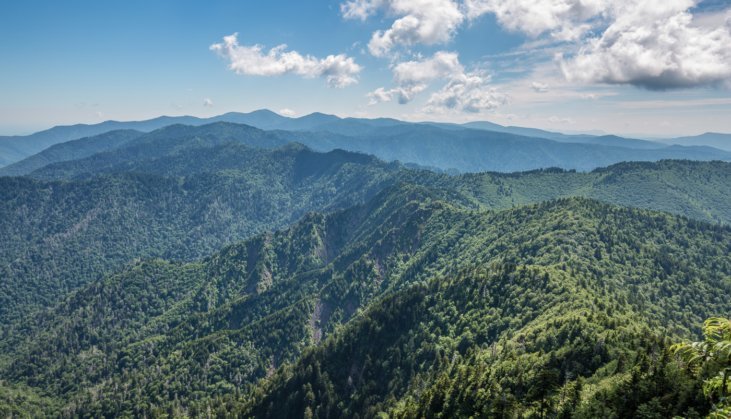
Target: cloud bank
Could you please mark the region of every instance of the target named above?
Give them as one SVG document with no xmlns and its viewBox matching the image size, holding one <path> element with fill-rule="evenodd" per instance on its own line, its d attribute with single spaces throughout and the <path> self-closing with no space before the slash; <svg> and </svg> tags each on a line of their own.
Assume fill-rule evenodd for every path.
<svg viewBox="0 0 731 419">
<path fill-rule="evenodd" d="M 463 26 L 487 14 L 494 15 L 498 23 L 507 30 L 522 33 L 528 37 L 558 43 L 564 52 L 556 58 L 563 76 L 569 81 L 592 84 L 626 84 L 656 90 L 727 84 L 731 81 L 731 13 L 727 13 L 724 24 L 708 24 L 719 19 L 698 19 L 693 15 L 700 0 L 390 0 L 348 0 L 340 5 L 343 18 L 365 20 L 379 13 L 393 20 L 389 28 L 374 31 L 369 44 L 369 52 L 376 57 L 391 56 L 394 51 L 407 49 L 417 45 L 439 45 L 449 43 Z M 381 101 L 397 95 L 404 103 L 421 89 L 422 84 L 401 83 L 396 89 L 372 91 L 371 99 Z"/>
<path fill-rule="evenodd" d="M 576 55 L 566 59 L 560 58 L 562 72 L 568 80 L 592 83 L 629 84 L 654 90 L 694 87 L 724 83 L 731 80 L 731 19 L 727 19 L 724 25 L 717 27 L 694 26 L 693 15 L 687 10 L 695 4 L 687 0 L 668 0 L 661 3 L 641 2 L 637 4 L 616 6 L 613 11 L 614 19 L 601 36 L 589 38 Z"/>
</svg>

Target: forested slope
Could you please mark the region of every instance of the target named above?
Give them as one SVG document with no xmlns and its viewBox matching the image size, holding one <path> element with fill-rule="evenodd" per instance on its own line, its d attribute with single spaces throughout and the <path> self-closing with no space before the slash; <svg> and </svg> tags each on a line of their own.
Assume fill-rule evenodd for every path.
<svg viewBox="0 0 731 419">
<path fill-rule="evenodd" d="M 129 171 L 90 177 L 76 181 L 41 181 L 25 178 L 0 178 L 0 274 L 2 280 L 0 295 L 0 319 L 18 318 L 38 304 L 52 304 L 68 292 L 136 258 L 164 257 L 169 259 L 188 260 L 207 255 L 223 246 L 265 230 L 279 228 L 295 221 L 308 211 L 344 208 L 360 202 L 382 189 L 398 168 L 361 155 L 336 152 L 316 154 L 300 146 L 292 146 L 270 151 L 230 143 L 217 148 L 189 149 L 179 154 L 143 162 L 155 170 L 148 173 Z M 183 175 L 196 162 L 200 170 Z M 223 160 L 231 162 L 229 167 L 223 166 Z"/>
<path fill-rule="evenodd" d="M 424 386 L 436 385 L 435 376 L 454 374 L 455 362 L 470 363 L 496 351 L 503 355 L 484 365 L 502 372 L 481 378 L 502 391 L 483 395 L 487 403 L 497 402 L 495 393 L 508 396 L 516 413 L 558 408 L 559 391 L 575 384 L 577 376 L 600 388 L 609 388 L 637 363 L 642 362 L 638 348 L 650 347 L 661 352 L 662 336 L 692 336 L 703 317 L 729 311 L 731 231 L 727 228 L 658 213 L 615 207 L 584 199 L 567 199 L 501 212 L 471 210 L 439 199 L 439 193 L 420 187 L 403 185 L 380 194 L 364 205 L 328 216 L 311 214 L 290 229 L 232 246 L 198 264 L 177 265 L 151 260 L 82 290 L 55 309 L 38 318 L 7 362 L 3 374 L 18 382 L 45 389 L 67 401 L 68 410 L 96 415 L 159 413 L 176 409 L 194 414 L 219 403 L 253 415 L 299 416 L 308 409 L 319 416 L 369 416 L 381 410 L 408 413 L 422 404 Z M 539 395 L 535 378 L 546 369 L 556 383 Z"/>
</svg>

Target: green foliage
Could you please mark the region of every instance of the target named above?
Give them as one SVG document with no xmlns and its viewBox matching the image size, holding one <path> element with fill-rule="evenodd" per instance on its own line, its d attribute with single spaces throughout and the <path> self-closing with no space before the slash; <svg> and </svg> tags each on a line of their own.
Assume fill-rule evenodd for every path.
<svg viewBox="0 0 731 419">
<path fill-rule="evenodd" d="M 52 399 L 40 395 L 32 389 L 26 386 L 16 385 L 12 385 L 0 379 L 0 415 L 4 418 L 30 418 L 41 417 L 50 412 L 58 411 L 60 403 Z"/>
<path fill-rule="evenodd" d="M 692 372 L 703 379 L 703 389 L 705 396 L 715 404 L 710 417 L 727 417 L 731 411 L 731 320 L 714 316 L 705 321 L 703 327 L 704 341 L 698 342 L 676 344 L 671 348 L 687 367 Z"/>
</svg>

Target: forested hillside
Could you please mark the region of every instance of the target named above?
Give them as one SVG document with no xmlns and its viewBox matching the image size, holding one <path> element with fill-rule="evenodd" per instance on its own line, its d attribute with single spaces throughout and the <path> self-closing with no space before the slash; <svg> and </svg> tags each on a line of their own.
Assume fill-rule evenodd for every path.
<svg viewBox="0 0 731 419">
<path fill-rule="evenodd" d="M 443 396 L 441 382 L 474 364 L 478 365 L 460 385 L 480 385 L 486 393 L 452 408 L 487 412 L 500 407 L 516 413 L 559 412 L 564 395 L 580 384 L 586 389 L 573 397 L 592 409 L 617 409 L 604 399 L 593 399 L 598 392 L 612 392 L 645 363 L 673 370 L 650 354 L 662 354 L 665 336 L 692 337 L 704 317 L 731 310 L 727 296 L 731 289 L 731 229 L 658 213 L 610 206 L 586 199 L 566 199 L 507 211 L 475 211 L 442 200 L 427 188 L 403 185 L 377 195 L 369 203 L 328 216 L 311 214 L 290 229 L 234 245 L 199 263 L 179 265 L 161 261 L 142 262 L 85 288 L 26 326 L 26 339 L 14 344 L 2 373 L 15 385 L 36 387 L 63 401 L 69 414 L 85 412 L 93 415 L 187 413 L 198 416 L 209 408 L 238 409 L 245 415 L 270 416 L 371 416 L 380 411 L 417 416 L 418 409 L 441 410 L 429 400 Z M 661 389 L 640 397 L 639 404 L 650 403 L 655 396 L 681 400 L 668 412 L 684 412 L 688 406 L 707 409 L 690 377 L 685 387 Z"/>
<path fill-rule="evenodd" d="M 189 260 L 207 255 L 223 246 L 262 231 L 279 228 L 295 221 L 308 211 L 344 208 L 360 202 L 382 189 L 385 184 L 392 182 L 392 173 L 399 169 L 366 156 L 335 151 L 327 154 L 315 153 L 296 145 L 270 151 L 232 144 L 216 148 L 190 149 L 181 155 L 140 162 L 152 168 L 148 173 L 132 171 L 91 177 L 76 181 L 39 181 L 26 178 L 0 178 L 0 275 L 4 279 L 0 285 L 0 318 L 4 320 L 21 317 L 31 308 L 56 302 L 67 293 L 137 258 L 162 257 L 175 260 Z"/>
<path fill-rule="evenodd" d="M 700 219 L 731 223 L 731 164 L 719 162 L 668 161 L 656 163 L 625 163 L 587 173 L 558 170 L 546 170 L 512 174 L 485 173 L 451 176 L 386 164 L 370 156 L 338 150 L 320 154 L 296 144 L 276 148 L 282 140 L 263 131 L 235 124 L 215 124 L 199 127 L 174 126 L 126 141 L 114 149 L 76 160 L 51 164 L 33 172 L 33 178 L 0 178 L 0 222 L 3 276 L 7 278 L 0 294 L 0 318 L 21 316 L 36 305 L 53 303 L 72 290 L 137 258 L 161 257 L 174 260 L 189 260 L 207 255 L 225 245 L 263 230 L 281 228 L 312 210 L 330 210 L 356 205 L 389 185 L 403 182 L 423 185 L 472 208 L 501 209 L 560 197 L 583 196 L 628 206 L 661 210 Z"/>
</svg>

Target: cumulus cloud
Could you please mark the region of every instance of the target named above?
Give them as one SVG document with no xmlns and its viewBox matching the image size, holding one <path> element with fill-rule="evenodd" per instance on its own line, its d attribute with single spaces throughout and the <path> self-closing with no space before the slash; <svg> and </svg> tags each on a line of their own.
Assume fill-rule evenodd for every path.
<svg viewBox="0 0 731 419">
<path fill-rule="evenodd" d="M 409 102 L 419 93 L 427 89 L 429 83 L 437 79 L 450 79 L 463 73 L 464 69 L 459 61 L 458 54 L 452 52 L 438 51 L 431 58 L 401 62 L 393 67 L 394 81 L 398 86 L 390 89 L 379 88 L 368 94 L 371 104 L 382 102 L 387 102 L 397 99 L 399 103 L 404 104 Z"/>
<path fill-rule="evenodd" d="M 402 85 L 425 83 L 438 78 L 446 77 L 464 72 L 463 66 L 460 64 L 458 54 L 454 52 L 438 51 L 432 57 L 427 59 L 402 62 L 398 64 L 393 68 L 394 78 L 395 82 Z"/>
<path fill-rule="evenodd" d="M 535 81 L 531 83 L 531 87 L 535 92 L 540 93 L 544 93 L 548 92 L 549 88 L 548 84 L 540 82 L 535 82 Z"/>
<path fill-rule="evenodd" d="M 371 104 L 396 100 L 401 104 L 409 103 L 415 96 L 428 88 L 430 84 L 437 80 L 446 80 L 447 82 L 441 89 L 431 95 L 427 102 L 425 110 L 432 113 L 437 112 L 454 111 L 477 112 L 494 108 L 505 102 L 505 97 L 489 85 L 489 76 L 478 71 L 466 72 L 460 62 L 457 54 L 453 52 L 440 51 L 435 53 L 431 58 L 403 62 L 393 66 L 394 82 L 398 85 L 392 89 L 379 88 L 368 94 Z"/>
<path fill-rule="evenodd" d="M 203 106 L 209 108 L 214 106 L 213 101 L 209 98 L 204 98 L 203 101 Z"/>
<path fill-rule="evenodd" d="M 381 10 L 390 15 L 396 17 L 390 28 L 373 32 L 368 48 L 371 54 L 379 57 L 387 55 L 398 46 L 409 46 L 418 44 L 433 45 L 449 42 L 465 18 L 458 1 L 448 0 L 349 0 L 341 5 L 341 11 L 343 16 L 348 19 L 359 19 L 363 20 Z"/>
<path fill-rule="evenodd" d="M 465 0 L 464 7 L 468 19 L 475 19 L 487 13 L 493 13 L 500 24 L 510 30 L 523 32 L 532 37 L 536 37 L 548 31 L 555 38 L 562 40 L 568 40 L 577 39 L 591 27 L 590 20 L 603 13 L 611 2 L 610 0 Z"/>
<path fill-rule="evenodd" d="M 281 115 L 289 117 L 295 116 L 296 114 L 297 113 L 293 110 L 288 108 L 282 108 L 284 109 L 280 109 L 278 113 Z"/>
<path fill-rule="evenodd" d="M 442 113 L 446 111 L 478 113 L 487 110 L 491 110 L 506 103 L 506 97 L 495 89 L 489 86 L 489 77 L 480 74 L 476 72 L 471 73 L 461 74 L 455 77 L 441 89 L 433 94 L 428 101 L 425 110 L 432 113 Z"/>
<path fill-rule="evenodd" d="M 727 7 L 725 13 L 701 14 L 696 7 L 702 0 L 538 0 L 347 0 L 340 6 L 343 18 L 364 20 L 379 13 L 394 19 L 390 27 L 373 33 L 368 47 L 374 56 L 385 56 L 401 46 L 442 44 L 448 42 L 463 25 L 486 14 L 493 14 L 501 26 L 537 39 L 532 42 L 550 42 L 561 47 L 565 53 L 557 59 L 565 80 L 576 82 L 614 84 L 627 84 L 657 90 L 723 84 L 731 87 L 731 16 Z M 408 99 L 417 88 L 373 92 L 373 100 L 397 97 Z"/>
<path fill-rule="evenodd" d="M 342 15 L 347 19 L 356 19 L 365 20 L 372 15 L 376 13 L 378 9 L 384 6 L 386 0 L 350 0 L 342 3 L 340 7 Z"/>
<path fill-rule="evenodd" d="M 731 81 L 731 20 L 727 20 L 721 27 L 709 27 L 695 26 L 689 9 L 695 2 L 688 0 L 667 0 L 663 2 L 645 2 L 617 7 L 614 11 L 615 19 L 600 36 L 589 39 L 575 56 L 560 59 L 561 68 L 567 80 L 580 82 L 618 84 L 629 84 L 655 90 L 718 84 Z"/>
<path fill-rule="evenodd" d="M 425 90 L 428 86 L 425 84 L 421 84 L 417 85 L 413 85 L 404 87 L 398 87 L 387 89 L 380 87 L 366 95 L 369 99 L 369 104 L 373 105 L 384 102 L 389 102 L 395 99 L 397 100 L 399 104 L 405 104 L 411 102 L 415 96 Z"/>
<path fill-rule="evenodd" d="M 229 62 L 229 68 L 238 74 L 260 76 L 278 76 L 288 74 L 293 74 L 308 78 L 324 77 L 331 87 L 342 88 L 358 82 L 358 75 L 362 69 L 352 58 L 343 54 L 335 55 L 330 55 L 323 59 L 319 59 L 308 55 L 304 56 L 295 51 L 287 51 L 287 45 L 280 45 L 265 52 L 261 45 L 248 46 L 238 44 L 238 33 L 223 37 L 223 42 L 211 45 L 210 49 L 218 54 Z"/>
<path fill-rule="evenodd" d="M 657 90 L 727 83 L 731 78 L 731 25 L 728 15 L 724 23 L 719 25 L 717 17 L 695 21 L 691 11 L 700 0 L 534 0 L 464 0 L 464 10 L 468 19 L 474 19 L 486 13 L 493 13 L 501 25 L 510 30 L 519 31 L 534 38 L 547 33 L 553 40 L 567 41 L 576 46 L 577 52 L 558 59 L 564 76 L 569 81 L 590 83 L 627 84 Z"/>
</svg>

